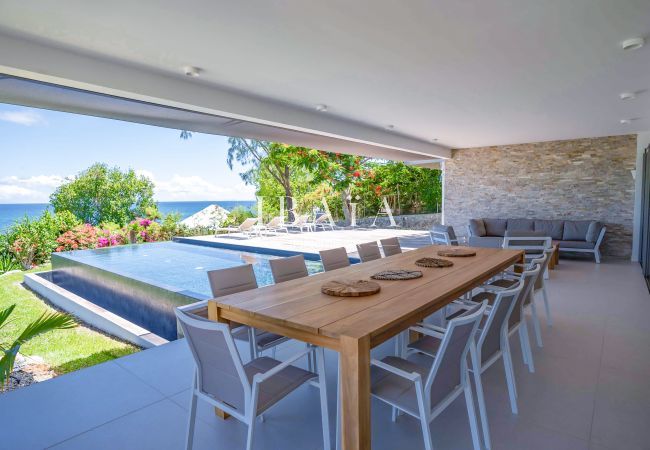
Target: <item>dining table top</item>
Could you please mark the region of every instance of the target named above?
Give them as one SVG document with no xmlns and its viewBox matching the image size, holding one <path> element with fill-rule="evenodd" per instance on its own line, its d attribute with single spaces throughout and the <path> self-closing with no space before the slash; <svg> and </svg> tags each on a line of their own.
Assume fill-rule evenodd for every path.
<svg viewBox="0 0 650 450">
<path fill-rule="evenodd" d="M 396 329 L 403 329 L 441 308 L 459 296 L 515 263 L 521 262 L 524 254 L 521 250 L 463 247 L 475 251 L 476 256 L 443 258 L 454 262 L 451 267 L 434 268 L 420 267 L 415 264 L 416 260 L 426 257 L 441 258 L 437 252 L 459 247 L 431 245 L 391 256 L 335 270 L 221 297 L 209 301 L 209 308 L 217 308 L 221 319 L 234 321 L 335 349 L 341 336 L 358 338 L 368 337 L 373 347 L 393 336 Z M 370 280 L 372 275 L 378 272 L 392 269 L 417 270 L 423 272 L 423 277 L 407 280 L 372 280 L 380 285 L 381 289 L 377 294 L 361 297 L 337 297 L 321 293 L 321 287 L 325 282 L 333 280 Z"/>
</svg>

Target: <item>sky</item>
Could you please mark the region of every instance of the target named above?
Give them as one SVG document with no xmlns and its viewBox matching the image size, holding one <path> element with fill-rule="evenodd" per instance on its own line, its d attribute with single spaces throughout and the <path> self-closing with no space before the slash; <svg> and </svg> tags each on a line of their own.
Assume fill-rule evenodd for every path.
<svg viewBox="0 0 650 450">
<path fill-rule="evenodd" d="M 0 203 L 47 203 L 53 190 L 67 178 L 73 176 L 96 162 L 101 162 L 124 169 L 131 168 L 151 178 L 156 185 L 155 196 L 156 201 L 193 201 L 254 200 L 254 187 L 245 185 L 238 175 L 240 167 L 230 170 L 226 163 L 227 137 L 194 133 L 191 139 L 182 141 L 178 130 L 60 112 L 4 104 L 0 104 Z"/>
</svg>

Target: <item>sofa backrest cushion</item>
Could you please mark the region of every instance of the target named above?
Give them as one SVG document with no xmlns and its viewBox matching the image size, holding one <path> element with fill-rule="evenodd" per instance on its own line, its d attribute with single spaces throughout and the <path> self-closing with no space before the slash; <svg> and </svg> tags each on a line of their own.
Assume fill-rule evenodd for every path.
<svg viewBox="0 0 650 450">
<path fill-rule="evenodd" d="M 587 220 L 573 221 L 568 220 L 564 222 L 563 239 L 561 240 L 570 241 L 586 241 L 588 229 L 592 221 Z"/>
<path fill-rule="evenodd" d="M 469 222 L 470 234 L 473 236 L 482 237 L 486 236 L 486 228 L 483 219 L 470 219 Z"/>
<path fill-rule="evenodd" d="M 534 232 L 542 232 L 546 236 L 550 236 L 554 240 L 563 240 L 564 220 L 534 220 Z"/>
<path fill-rule="evenodd" d="M 506 229 L 507 221 L 506 219 L 498 219 L 482 218 L 485 225 L 486 232 L 486 236 L 494 236 L 503 237 L 505 233 Z"/>
<path fill-rule="evenodd" d="M 534 231 L 534 220 L 528 219 L 507 219 L 507 231 Z"/>
<path fill-rule="evenodd" d="M 595 243 L 596 242 L 601 231 L 603 227 L 602 223 L 598 221 L 592 221 L 589 225 L 586 236 L 586 241 L 589 242 Z"/>
</svg>

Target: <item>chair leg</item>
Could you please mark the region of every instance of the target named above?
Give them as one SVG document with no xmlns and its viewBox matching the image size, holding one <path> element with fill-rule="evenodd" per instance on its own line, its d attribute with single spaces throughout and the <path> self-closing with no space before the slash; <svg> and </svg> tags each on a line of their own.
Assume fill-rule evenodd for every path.
<svg viewBox="0 0 650 450">
<path fill-rule="evenodd" d="M 531 314 L 533 322 L 533 326 L 536 338 L 537 347 L 542 348 L 543 346 L 541 331 L 541 327 L 539 319 L 537 312 L 535 301 L 535 297 L 533 292 L 531 289 L 530 294 Z"/>
<path fill-rule="evenodd" d="M 507 384 L 512 414 L 518 414 L 516 385 L 512 361 L 509 344 L 506 337 L 503 348 L 502 352 L 502 356 Z"/>
<path fill-rule="evenodd" d="M 481 448 L 477 419 L 471 390 L 471 386 L 469 377 L 469 373 L 467 373 L 465 382 L 464 391 L 470 426 L 474 450 L 480 450 Z"/>
<path fill-rule="evenodd" d="M 520 333 L 522 333 L 522 340 L 524 347 L 521 351 L 526 353 L 526 359 L 529 370 L 529 372 L 533 373 L 535 372 L 533 359 L 528 330 L 526 320 L 522 320 L 520 329 Z"/>
<path fill-rule="evenodd" d="M 598 264 L 600 264 L 601 260 L 601 257 L 599 249 L 595 249 L 594 252 L 595 262 Z"/>
<path fill-rule="evenodd" d="M 186 450 L 191 450 L 193 446 L 193 442 L 195 425 L 196 415 L 197 401 L 197 397 L 193 391 L 190 406 L 190 414 L 189 416 L 188 427 L 186 445 Z"/>
<path fill-rule="evenodd" d="M 528 360 L 527 356 L 526 345 L 524 341 L 524 337 L 522 329 L 522 325 L 520 325 L 518 331 L 522 356 L 523 363 L 528 366 Z"/>
<path fill-rule="evenodd" d="M 475 383 L 480 416 L 484 442 L 486 448 L 491 449 L 491 442 L 486 408 L 484 394 L 481 377 L 481 366 L 475 351 L 473 349 L 471 355 L 473 374 Z"/>
<path fill-rule="evenodd" d="M 427 409 L 425 405 L 424 394 L 422 384 L 421 382 L 416 384 L 415 388 L 416 392 L 418 405 L 419 409 L 419 416 L 423 437 L 424 442 L 425 450 L 433 450 L 433 446 L 431 434 L 429 424 L 429 416 L 430 412 Z"/>
<path fill-rule="evenodd" d="M 250 359 L 251 361 L 257 357 L 257 347 L 256 342 L 255 331 L 253 327 L 249 327 L 249 345 Z"/>
<path fill-rule="evenodd" d="M 259 386 L 253 382 L 253 388 L 251 398 L 251 403 L 247 416 L 248 425 L 247 436 L 246 450 L 252 450 L 254 437 L 254 429 L 256 421 L 256 415 L 258 399 L 259 391 Z"/>
<path fill-rule="evenodd" d="M 542 287 L 542 292 L 545 308 L 547 320 L 547 326 L 552 327 L 553 323 L 552 318 L 550 312 L 550 306 L 547 292 L 545 282 Z"/>
<path fill-rule="evenodd" d="M 324 450 L 331 450 L 331 443 L 329 423 L 329 418 L 327 398 L 326 379 L 324 356 L 324 349 L 320 347 L 315 348 L 316 366 L 318 373 L 321 409 L 322 428 L 324 443 Z"/>
</svg>

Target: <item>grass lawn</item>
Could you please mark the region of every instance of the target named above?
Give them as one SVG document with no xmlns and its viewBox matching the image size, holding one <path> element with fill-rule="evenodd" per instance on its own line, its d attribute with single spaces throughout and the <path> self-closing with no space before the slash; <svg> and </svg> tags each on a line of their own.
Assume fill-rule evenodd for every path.
<svg viewBox="0 0 650 450">
<path fill-rule="evenodd" d="M 138 347 L 111 338 L 98 332 L 82 326 L 78 326 L 72 329 L 57 330 L 37 337 L 21 347 L 20 352 L 27 356 L 37 355 L 43 358 L 57 374 L 61 374 L 73 371 L 119 357 L 139 351 Z M 9 319 L 9 323 L 0 330 L 0 343 L 12 341 L 25 327 L 29 323 L 39 317 L 42 313 L 54 310 L 34 293 L 23 286 L 23 273 L 11 273 L 0 276 L 0 310 L 16 303 L 16 307 Z M 50 266 L 42 266 L 29 272 L 49 270 Z"/>
</svg>

